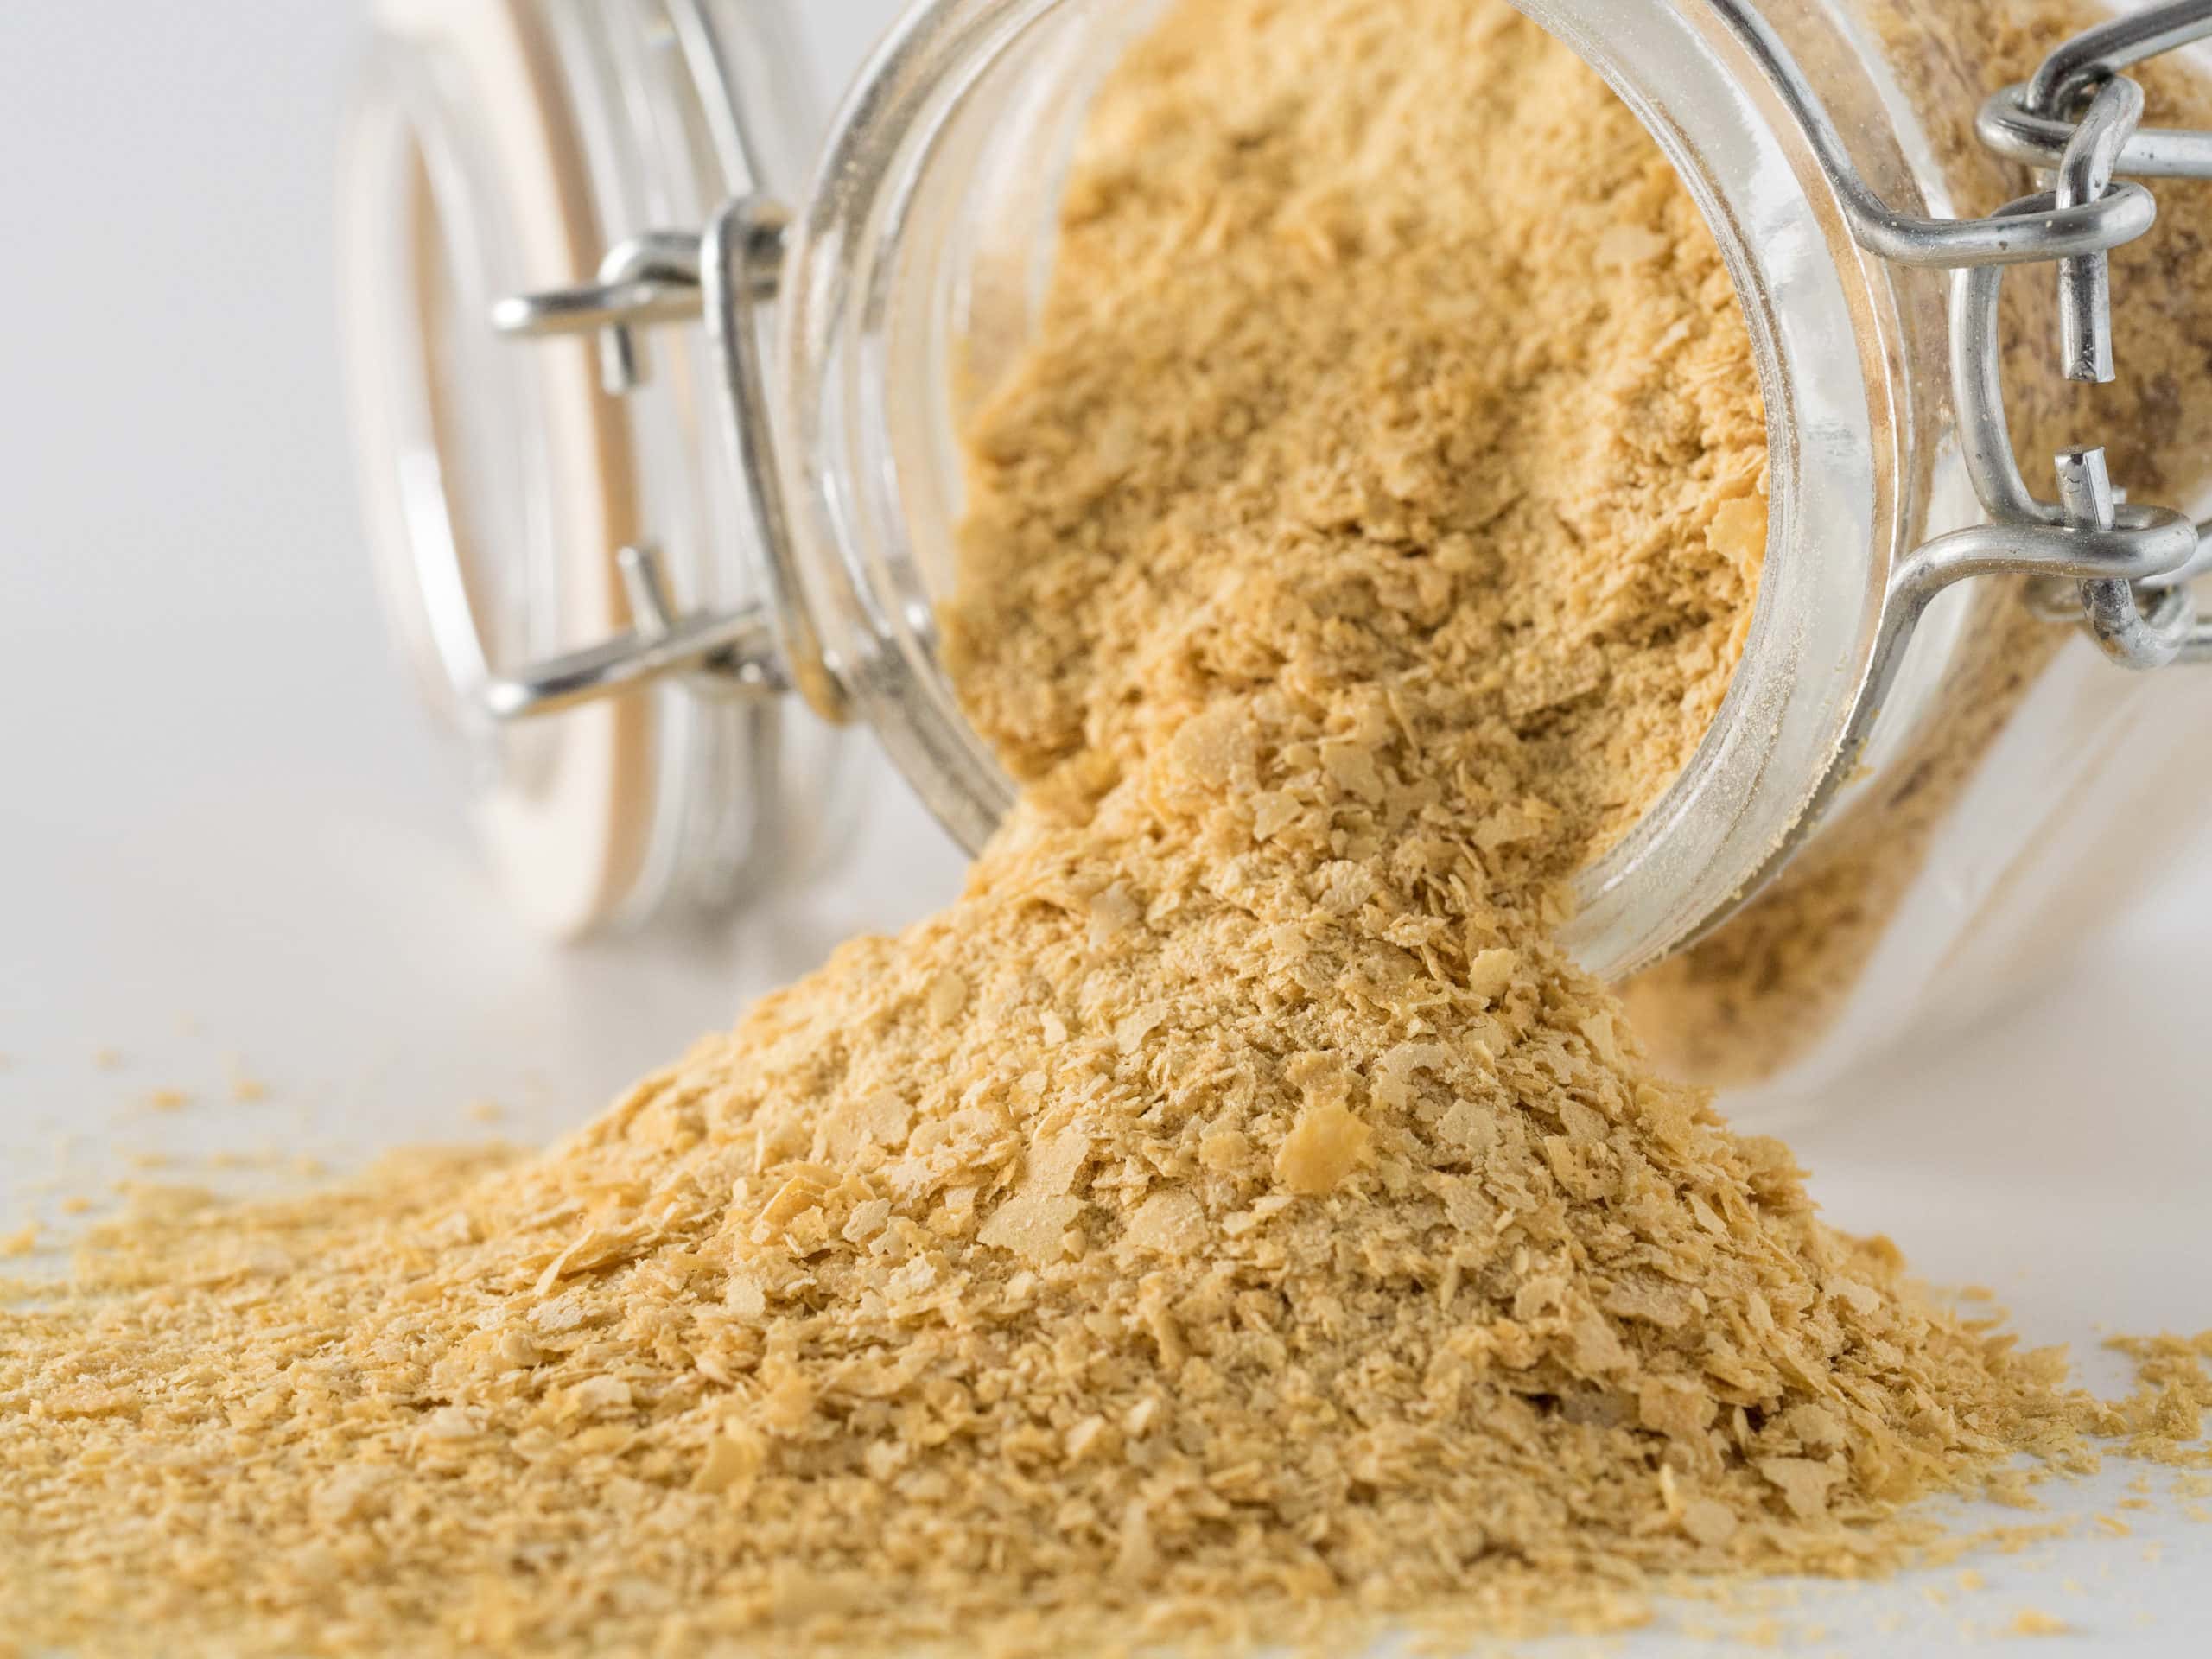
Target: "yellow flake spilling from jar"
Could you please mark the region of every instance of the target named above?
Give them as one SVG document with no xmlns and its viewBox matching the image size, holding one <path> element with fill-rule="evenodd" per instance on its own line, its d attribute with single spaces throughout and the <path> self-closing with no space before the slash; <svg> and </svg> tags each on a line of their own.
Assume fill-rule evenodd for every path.
<svg viewBox="0 0 2212 1659">
<path fill-rule="evenodd" d="M 290 1205 L 157 1207 L 104 1236 L 72 1292 L 0 1320 L 0 1630 L 14 1641 L 107 1654 L 610 1653 L 949 1647 L 1061 1654 L 1097 1646 L 1354 1636 L 1387 1621 L 1495 1630 L 1634 1624 L 1656 1574 L 1792 1569 L 1859 1575 L 1897 1558 L 1897 1506 L 2073 1436 L 2089 1408 L 2059 1388 L 2063 1367 L 1917 1300 L 1891 1248 L 1823 1228 L 1784 1148 L 1728 1133 L 1699 1095 L 1653 1076 L 1611 998 L 1551 946 L 1567 875 L 1650 804 L 1713 718 L 1745 632 L 1761 543 L 1764 435 L 1744 329 L 1707 232 L 1649 142 L 1582 66 L 1496 0 L 1190 0 L 1109 81 L 1070 183 L 1064 250 L 1039 338 L 982 414 L 950 660 L 976 718 L 1033 787 L 955 907 L 893 939 L 861 939 L 537 1158 L 406 1160 L 353 1186 Z M 2125 1421 L 2164 1446 L 2197 1421 L 2184 1356 L 2160 1355 L 2177 1381 Z"/>
</svg>

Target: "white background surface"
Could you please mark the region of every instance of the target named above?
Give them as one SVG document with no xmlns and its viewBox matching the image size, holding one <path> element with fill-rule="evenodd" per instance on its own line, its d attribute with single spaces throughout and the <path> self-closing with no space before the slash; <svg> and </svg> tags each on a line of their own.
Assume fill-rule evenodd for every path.
<svg viewBox="0 0 2212 1659">
<path fill-rule="evenodd" d="M 280 1164 L 303 1152 L 338 1164 L 391 1141 L 550 1135 L 858 927 L 897 925 L 956 891 L 960 861 L 887 769 L 870 758 L 865 831 L 850 866 L 831 883 L 711 933 L 552 950 L 517 930 L 480 874 L 444 758 L 382 645 L 360 537 L 336 378 L 331 238 L 333 152 L 360 26 L 351 5 L 254 0 L 199 6 L 4 0 L 0 25 L 0 1235 L 35 1217 L 58 1232 L 68 1198 L 108 1205 L 133 1153 L 174 1159 L 156 1178 L 236 1183 L 281 1173 L 209 1163 Z M 2200 1005 L 2212 966 L 2212 844 L 2183 886 L 2081 954 L 2046 996 L 1932 1055 L 1898 1057 L 1795 1139 L 1835 1218 L 1895 1235 L 1932 1279 L 1994 1286 L 2030 1339 L 2088 1344 L 2095 1381 L 2116 1376 L 2093 1352 L 2099 1332 L 2211 1326 L 2212 1133 Z M 1951 1571 L 1876 1590 L 1777 1592 L 1778 1632 L 1809 1651 L 1949 1653 L 2033 1605 L 2072 1623 L 2064 1651 L 2202 1654 L 2212 1608 L 2212 1532 L 2162 1497 L 2123 1539 L 2099 1535 L 1975 1563 L 1988 1587 L 1961 1591 Z M 891 4 L 812 3 L 805 15 L 819 65 L 849 67 Z M 2063 1498 L 2069 1510 L 2111 1512 L 2125 1475 Z M 1630 1653 L 1697 1650 L 1681 1633 L 1627 1642 Z M 1754 1616 L 1690 1613 L 1679 1624 L 1745 1630 Z M 264 1101 L 232 1098 L 240 1072 L 268 1084 Z M 173 1113 L 146 1103 L 170 1087 L 192 1096 Z"/>
</svg>

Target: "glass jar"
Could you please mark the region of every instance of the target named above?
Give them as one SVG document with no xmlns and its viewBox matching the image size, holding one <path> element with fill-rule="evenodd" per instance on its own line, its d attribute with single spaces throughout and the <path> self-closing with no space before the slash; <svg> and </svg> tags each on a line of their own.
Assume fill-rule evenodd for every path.
<svg viewBox="0 0 2212 1659">
<path fill-rule="evenodd" d="M 1048 278 L 1061 183 L 1099 81 L 1164 8 L 1121 0 L 930 0 L 910 8 L 864 67 L 800 185 L 812 126 L 795 100 L 786 18 L 760 0 L 381 0 L 379 50 L 350 152 L 348 267 L 358 425 L 393 605 L 435 699 L 470 740 L 497 861 L 531 913 L 560 932 L 732 901 L 830 842 L 840 724 L 865 723 L 953 836 L 977 849 L 1013 804 L 1014 786 L 966 720 L 934 653 L 935 607 L 951 582 L 966 421 L 1029 337 Z M 2196 544 L 2177 513 L 2122 506 L 2117 526 L 1990 531 L 1954 394 L 1952 301 L 1980 280 L 1927 265 L 1910 219 L 1984 211 L 2028 187 L 1973 138 L 1980 97 L 2028 69 L 1984 62 L 1987 20 L 1934 0 L 1526 0 L 1637 112 L 1704 211 L 1742 297 L 1766 402 L 1771 455 L 1769 551 L 1748 644 L 1721 712 L 1692 762 L 1634 830 L 1584 873 L 1565 942 L 1592 969 L 1628 979 L 1654 1046 L 1692 1069 L 1795 1094 L 1897 1042 L 1941 986 L 1971 970 L 1969 943 L 2052 931 L 2044 899 L 2101 884 L 2094 911 L 2152 874 L 2139 781 L 2175 822 L 2198 804 L 2175 757 L 2209 692 L 2190 675 L 2127 676 L 2075 633 L 2031 614 L 2013 570 L 2170 575 Z M 2121 424 L 2111 439 L 2119 478 L 2194 493 L 2183 449 L 2212 433 L 2212 401 L 2162 379 L 2164 429 Z M 2007 311 L 2003 364 L 2014 429 L 2036 454 L 2071 419 L 2049 338 Z M 2121 263 L 2121 376 L 2150 376 L 2130 315 L 2179 317 L 2212 262 Z M 2142 193 L 2120 184 L 2066 221 L 2116 223 Z M 555 335 L 525 348 L 493 340 L 493 301 L 509 332 Z"/>
</svg>

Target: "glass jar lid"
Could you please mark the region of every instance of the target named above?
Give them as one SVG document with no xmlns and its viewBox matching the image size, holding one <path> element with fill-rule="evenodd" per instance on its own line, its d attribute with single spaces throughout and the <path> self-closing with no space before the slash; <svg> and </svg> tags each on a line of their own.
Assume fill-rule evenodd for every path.
<svg viewBox="0 0 2212 1659">
<path fill-rule="evenodd" d="M 719 910 L 836 852 L 846 737 L 745 677 L 711 673 L 512 719 L 518 678 L 535 664 L 682 631 L 694 616 L 747 614 L 759 606 L 765 564 L 743 473 L 722 461 L 718 353 L 695 332 L 507 341 L 486 324 L 503 297 L 540 289 L 652 282 L 696 270 L 697 238 L 671 238 L 665 227 L 701 225 L 722 202 L 797 188 L 818 126 L 782 9 L 734 0 L 378 0 L 372 60 L 349 130 L 342 188 L 344 306 L 354 422 L 381 594 L 418 689 L 460 745 L 482 836 L 505 889 L 532 922 L 558 935 Z"/>
</svg>

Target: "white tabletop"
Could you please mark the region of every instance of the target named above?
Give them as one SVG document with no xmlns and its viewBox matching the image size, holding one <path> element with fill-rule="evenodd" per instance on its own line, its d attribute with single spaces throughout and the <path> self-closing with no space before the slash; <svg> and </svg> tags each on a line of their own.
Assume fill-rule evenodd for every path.
<svg viewBox="0 0 2212 1659">
<path fill-rule="evenodd" d="M 927 912 L 957 890 L 961 860 L 881 761 L 868 758 L 867 825 L 849 863 L 830 880 L 713 932 L 552 949 L 514 925 L 477 868 L 449 760 L 415 711 L 378 632 L 340 413 L 333 314 L 332 153 L 360 26 L 349 7 L 237 0 L 221 8 L 10 0 L 0 14 L 0 207 L 15 228 L 0 276 L 0 1236 L 35 1218 L 55 1238 L 130 1178 L 241 1185 L 297 1179 L 302 1155 L 336 1166 L 398 1141 L 544 1136 L 590 1114 L 617 1089 L 860 928 L 888 928 Z M 2185 885 L 2064 965 L 2048 995 L 1935 1055 L 1905 1060 L 1794 1137 L 1835 1220 L 1894 1235 L 1932 1280 L 1993 1286 L 2031 1340 L 2073 1342 L 2101 1384 L 2119 1376 L 2094 1349 L 2101 1334 L 2212 1326 L 2212 1116 L 2194 993 L 2212 977 L 2212 842 Z M 1707 1627 L 1814 1651 L 1947 1654 L 2034 1607 L 2073 1626 L 2067 1652 L 2200 1654 L 2212 1605 L 2212 1536 L 2154 1475 L 2152 1509 L 2122 1510 L 2132 1469 L 2050 1497 L 2084 1522 L 2076 1537 L 1970 1562 L 1885 1587 L 1775 1586 L 1765 1611 L 1679 1610 L 1620 1649 L 1631 1656 L 1707 1651 Z M 807 7 L 819 60 L 849 66 L 889 0 Z"/>
</svg>

